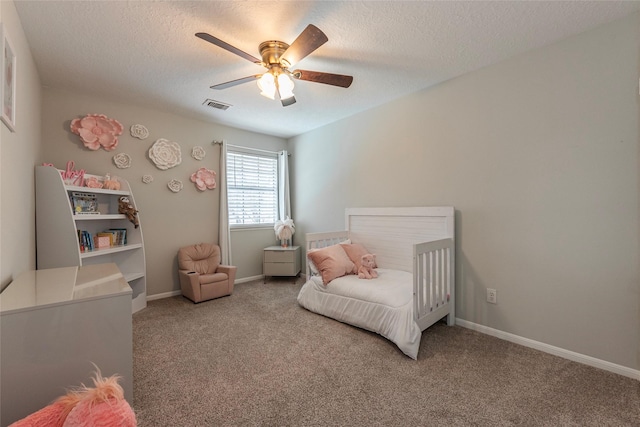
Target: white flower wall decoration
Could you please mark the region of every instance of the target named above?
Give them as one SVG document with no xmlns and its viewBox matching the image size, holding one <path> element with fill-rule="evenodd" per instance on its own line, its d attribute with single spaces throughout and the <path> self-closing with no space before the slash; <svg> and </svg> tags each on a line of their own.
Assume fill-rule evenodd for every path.
<svg viewBox="0 0 640 427">
<path fill-rule="evenodd" d="M 165 170 L 175 167 L 180 164 L 182 160 L 181 155 L 181 148 L 179 144 L 175 142 L 169 141 L 163 138 L 160 138 L 153 144 L 149 150 L 149 157 L 158 169 Z"/>
<path fill-rule="evenodd" d="M 192 148 L 192 152 L 191 154 L 193 158 L 197 160 L 201 160 L 205 158 L 206 153 L 203 147 L 199 146 L 196 146 Z"/>
<path fill-rule="evenodd" d="M 173 179 L 167 184 L 169 189 L 173 192 L 176 193 L 182 190 L 183 186 L 183 184 L 180 180 L 174 179 Z"/>
<path fill-rule="evenodd" d="M 131 165 L 131 158 L 128 154 L 124 153 L 118 153 L 113 157 L 113 161 L 117 168 L 122 169 L 129 168 Z"/>
<path fill-rule="evenodd" d="M 146 174 L 148 175 L 143 175 L 142 180 L 143 183 L 148 184 L 152 182 L 154 180 L 152 175 Z"/>
<path fill-rule="evenodd" d="M 149 136 L 149 132 L 147 128 L 143 125 L 139 124 L 135 124 L 131 126 L 130 131 L 131 136 L 142 140 L 147 138 Z"/>
</svg>

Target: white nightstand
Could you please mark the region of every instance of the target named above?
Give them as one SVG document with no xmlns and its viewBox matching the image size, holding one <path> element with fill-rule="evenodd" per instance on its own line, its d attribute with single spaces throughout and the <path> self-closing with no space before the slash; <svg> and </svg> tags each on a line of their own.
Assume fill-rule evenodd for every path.
<svg viewBox="0 0 640 427">
<path fill-rule="evenodd" d="M 291 276 L 295 277 L 301 272 L 300 255 L 301 251 L 299 246 L 291 246 L 287 247 L 275 246 L 271 246 L 263 249 L 263 267 L 264 283 L 266 283 L 267 276 Z"/>
</svg>

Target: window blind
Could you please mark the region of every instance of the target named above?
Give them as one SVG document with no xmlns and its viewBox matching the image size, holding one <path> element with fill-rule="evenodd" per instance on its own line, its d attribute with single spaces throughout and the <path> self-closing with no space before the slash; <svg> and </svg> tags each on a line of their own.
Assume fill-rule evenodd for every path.
<svg viewBox="0 0 640 427">
<path fill-rule="evenodd" d="M 272 157 L 268 154 L 257 154 L 233 151 L 229 150 L 227 156 L 227 178 L 229 222 L 230 226 L 255 225 L 273 225 L 277 217 L 277 181 L 278 177 L 277 170 L 277 158 L 274 152 Z"/>
</svg>

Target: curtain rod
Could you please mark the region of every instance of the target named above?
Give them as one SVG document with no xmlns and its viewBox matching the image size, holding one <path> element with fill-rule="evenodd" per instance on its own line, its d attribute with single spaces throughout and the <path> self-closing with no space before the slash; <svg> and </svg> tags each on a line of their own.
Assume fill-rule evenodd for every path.
<svg viewBox="0 0 640 427">
<path fill-rule="evenodd" d="M 280 152 L 278 151 L 272 151 L 254 148 L 250 147 L 246 147 L 229 144 L 227 144 L 227 147 L 237 148 L 242 149 L 246 149 L 261 152 L 272 154 L 276 154 Z M 221 140 L 215 140 L 211 143 L 214 144 L 221 144 L 224 142 Z M 291 156 L 291 153 L 288 153 L 288 156 Z M 279 150 L 282 151 L 284 150 Z"/>
</svg>

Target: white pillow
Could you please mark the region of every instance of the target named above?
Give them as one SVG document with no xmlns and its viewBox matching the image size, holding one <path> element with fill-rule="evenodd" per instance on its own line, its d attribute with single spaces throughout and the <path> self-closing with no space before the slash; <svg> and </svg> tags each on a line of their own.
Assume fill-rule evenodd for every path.
<svg viewBox="0 0 640 427">
<path fill-rule="evenodd" d="M 319 275 L 319 272 L 317 268 L 313 262 L 310 258 L 307 258 L 307 262 L 308 262 L 312 277 L 313 276 Z M 312 249 L 307 252 L 307 256 L 310 252 L 312 252 L 318 249 Z"/>
</svg>

